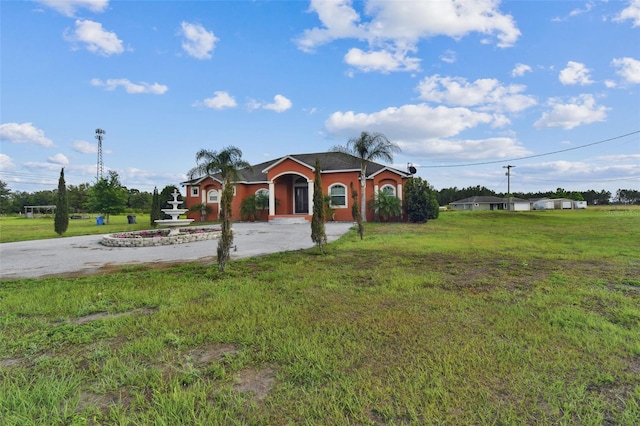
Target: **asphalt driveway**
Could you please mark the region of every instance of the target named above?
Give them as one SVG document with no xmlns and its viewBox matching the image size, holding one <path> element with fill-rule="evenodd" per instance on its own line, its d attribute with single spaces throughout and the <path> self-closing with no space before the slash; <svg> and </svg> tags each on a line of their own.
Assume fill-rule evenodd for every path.
<svg viewBox="0 0 640 426">
<path fill-rule="evenodd" d="M 100 244 L 102 235 L 92 235 L 0 244 L 0 279 L 34 278 L 61 275 L 88 275 L 101 272 L 99 270 L 119 265 L 130 265 L 161 262 L 172 263 L 194 261 L 215 262 L 217 242 L 213 240 L 182 244 L 151 247 L 107 247 Z M 309 224 L 276 224 L 261 222 L 250 223 L 238 222 L 233 224 L 235 247 L 231 254 L 231 260 L 277 252 L 297 250 L 313 247 L 311 236 L 311 228 Z M 328 222 L 325 227 L 328 241 L 336 240 L 347 232 L 353 225 L 349 222 Z"/>
</svg>

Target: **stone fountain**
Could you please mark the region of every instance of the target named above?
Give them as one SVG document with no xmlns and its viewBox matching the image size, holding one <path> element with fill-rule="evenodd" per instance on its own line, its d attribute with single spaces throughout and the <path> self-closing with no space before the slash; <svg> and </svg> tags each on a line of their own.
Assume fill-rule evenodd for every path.
<svg viewBox="0 0 640 426">
<path fill-rule="evenodd" d="M 176 189 L 172 192 L 173 200 L 167 202 L 172 205 L 172 209 L 161 209 L 161 211 L 171 216 L 171 219 L 163 219 L 155 220 L 155 223 L 161 226 L 169 227 L 169 236 L 175 235 L 179 235 L 179 227 L 190 224 L 195 219 L 178 219 L 178 217 L 188 211 L 187 209 L 181 209 L 177 207 L 184 202 L 176 200 L 179 194 Z"/>
</svg>

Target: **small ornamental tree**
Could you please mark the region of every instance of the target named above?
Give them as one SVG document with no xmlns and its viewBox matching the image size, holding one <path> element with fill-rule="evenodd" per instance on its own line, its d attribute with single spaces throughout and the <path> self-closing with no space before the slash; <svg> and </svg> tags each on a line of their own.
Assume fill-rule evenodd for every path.
<svg viewBox="0 0 640 426">
<path fill-rule="evenodd" d="M 62 168 L 60 174 L 58 185 L 56 208 L 54 220 L 54 230 L 60 236 L 64 234 L 68 228 L 69 222 L 69 210 L 66 187 L 64 175 L 64 168 Z"/>
<path fill-rule="evenodd" d="M 311 225 L 312 231 L 311 238 L 318 248 L 319 252 L 322 253 L 324 245 L 327 243 L 327 238 L 325 228 L 325 211 L 324 198 L 322 190 L 321 175 L 320 163 L 318 159 L 316 159 L 315 166 L 314 188 L 313 199 L 313 213 Z"/>
<path fill-rule="evenodd" d="M 352 201 L 352 207 L 351 211 L 352 213 L 352 217 L 357 223 L 357 229 L 361 240 L 363 239 L 364 227 L 363 228 L 362 217 L 359 212 L 358 199 L 358 194 L 352 182 L 350 182 L 350 186 Z"/>
<path fill-rule="evenodd" d="M 154 187 L 152 198 L 150 213 L 150 224 L 152 228 L 156 228 L 157 226 L 156 220 L 159 220 L 161 215 L 159 195 L 157 188 L 158 187 Z"/>
</svg>

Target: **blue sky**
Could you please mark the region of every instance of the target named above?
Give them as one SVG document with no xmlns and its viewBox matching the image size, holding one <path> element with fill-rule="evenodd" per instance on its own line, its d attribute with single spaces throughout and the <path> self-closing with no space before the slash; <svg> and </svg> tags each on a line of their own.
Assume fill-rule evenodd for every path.
<svg viewBox="0 0 640 426">
<path fill-rule="evenodd" d="M 217 150 L 233 144 L 243 151 L 243 158 L 253 164 L 291 154 L 327 151 L 364 131 L 383 133 L 402 148 L 392 165 L 405 171 L 410 162 L 435 189 L 481 185 L 498 192 L 508 191 L 504 166 L 511 165 L 511 191 L 570 190 L 640 188 L 640 1 L 381 1 L 139 1 L 71 0 L 1 1 L 0 177 L 11 190 L 32 191 L 55 189 L 61 166 L 69 185 L 96 181 L 97 144 L 95 128 L 104 129 L 103 152 L 105 170 L 116 170 L 125 186 L 147 191 L 184 181 L 199 149 Z"/>
</svg>

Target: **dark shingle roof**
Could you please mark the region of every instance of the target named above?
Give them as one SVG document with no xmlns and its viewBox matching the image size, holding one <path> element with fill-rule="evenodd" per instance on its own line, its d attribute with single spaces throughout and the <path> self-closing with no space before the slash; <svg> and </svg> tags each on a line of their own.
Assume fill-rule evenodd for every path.
<svg viewBox="0 0 640 426">
<path fill-rule="evenodd" d="M 267 181 L 267 175 L 266 171 L 277 163 L 289 158 L 291 158 L 313 169 L 317 158 L 320 162 L 320 166 L 323 172 L 352 171 L 360 171 L 360 159 L 352 155 L 339 152 L 323 152 L 321 153 L 297 154 L 289 155 L 255 165 L 250 168 L 240 170 L 241 181 L 249 183 Z M 404 176 L 410 176 L 407 172 L 392 168 L 375 162 L 367 161 L 366 171 L 368 176 L 375 174 L 386 168 Z M 192 179 L 182 184 L 190 184 L 197 183 L 198 179 Z"/>
<path fill-rule="evenodd" d="M 505 199 L 500 197 L 492 196 L 474 196 L 455 201 L 449 204 L 459 204 L 480 203 L 504 203 Z"/>
</svg>

